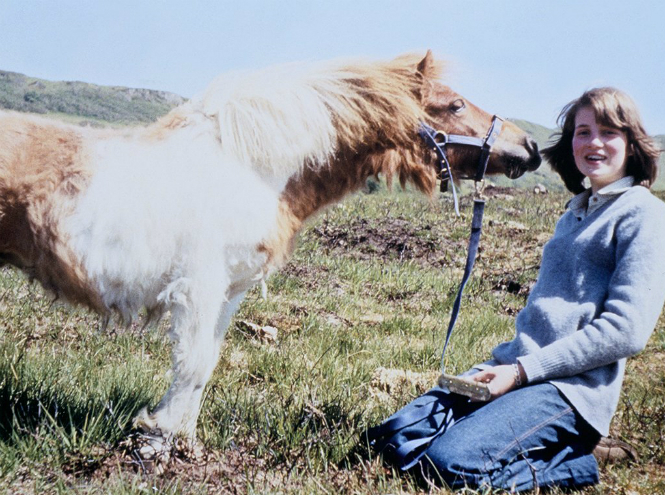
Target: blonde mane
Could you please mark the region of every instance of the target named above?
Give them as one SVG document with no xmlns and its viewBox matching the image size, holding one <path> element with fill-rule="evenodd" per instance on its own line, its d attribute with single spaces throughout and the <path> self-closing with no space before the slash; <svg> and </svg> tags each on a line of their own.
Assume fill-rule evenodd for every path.
<svg viewBox="0 0 665 495">
<path fill-rule="evenodd" d="M 418 122 L 425 118 L 419 96 L 423 75 L 416 71 L 417 62 L 422 57 L 407 55 L 388 62 L 340 61 L 321 63 L 296 63 L 278 66 L 254 72 L 233 73 L 220 76 L 200 95 L 187 104 L 191 110 L 201 112 L 216 119 L 219 127 L 219 138 L 225 151 L 245 162 L 253 165 L 262 173 L 289 177 L 307 165 L 315 167 L 326 164 L 340 151 L 356 150 L 366 143 L 376 143 L 391 148 L 398 146 L 410 147 Z M 433 73 L 437 78 L 440 74 L 440 67 Z"/>
</svg>

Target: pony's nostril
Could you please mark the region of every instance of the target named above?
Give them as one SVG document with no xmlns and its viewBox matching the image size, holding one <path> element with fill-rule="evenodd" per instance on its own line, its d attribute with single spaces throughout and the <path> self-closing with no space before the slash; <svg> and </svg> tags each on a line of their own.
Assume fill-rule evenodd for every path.
<svg viewBox="0 0 665 495">
<path fill-rule="evenodd" d="M 539 153 L 538 146 L 537 142 L 533 139 L 527 137 L 526 140 L 525 148 L 527 149 L 530 154 L 537 154 Z"/>
<path fill-rule="evenodd" d="M 538 149 L 538 145 L 536 141 L 534 140 L 532 140 L 533 151 L 536 153 L 540 152 L 539 151 Z"/>
<path fill-rule="evenodd" d="M 525 146 L 528 152 L 530 157 L 529 162 L 529 166 L 528 164 L 530 170 L 534 170 L 540 166 L 542 159 L 536 141 L 528 137 Z"/>
</svg>

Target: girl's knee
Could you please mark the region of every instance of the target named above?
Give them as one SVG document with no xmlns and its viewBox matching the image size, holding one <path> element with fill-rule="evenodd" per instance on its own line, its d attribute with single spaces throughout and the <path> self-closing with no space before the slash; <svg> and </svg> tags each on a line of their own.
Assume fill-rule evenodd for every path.
<svg viewBox="0 0 665 495">
<path fill-rule="evenodd" d="M 436 440 L 428 449 L 422 461 L 422 466 L 427 476 L 433 480 L 442 481 L 451 486 L 479 485 L 492 469 L 492 460 L 490 455 L 484 451 L 482 446 L 450 438 L 445 438 L 445 435 Z"/>
</svg>

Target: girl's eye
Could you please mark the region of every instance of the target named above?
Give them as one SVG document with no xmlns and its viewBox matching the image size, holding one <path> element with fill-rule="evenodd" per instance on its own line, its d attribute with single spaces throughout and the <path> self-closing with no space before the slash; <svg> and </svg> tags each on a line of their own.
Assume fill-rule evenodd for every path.
<svg viewBox="0 0 665 495">
<path fill-rule="evenodd" d="M 575 136 L 585 136 L 589 134 L 589 131 L 585 130 L 579 130 L 575 132 Z"/>
</svg>

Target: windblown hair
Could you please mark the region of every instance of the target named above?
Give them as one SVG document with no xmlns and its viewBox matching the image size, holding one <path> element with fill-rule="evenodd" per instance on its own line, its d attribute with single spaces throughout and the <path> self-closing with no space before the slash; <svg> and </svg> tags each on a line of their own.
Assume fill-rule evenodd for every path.
<svg viewBox="0 0 665 495">
<path fill-rule="evenodd" d="M 590 107 L 594 112 L 597 120 L 604 125 L 618 129 L 627 134 L 629 153 L 626 166 L 627 175 L 633 176 L 636 183 L 649 188 L 655 182 L 657 174 L 657 161 L 661 151 L 645 130 L 637 106 L 630 96 L 620 90 L 610 87 L 601 87 L 586 91 L 582 96 L 566 105 L 560 113 L 558 123 L 561 129 L 555 142 L 541 152 L 560 176 L 570 191 L 577 194 L 585 190 L 583 182 L 585 177 L 577 168 L 573 157 L 572 143 L 575 127 L 575 119 L 578 111 L 583 107 Z"/>
<path fill-rule="evenodd" d="M 213 82 L 200 96 L 193 99 L 189 109 L 217 119 L 220 140 L 224 150 L 244 163 L 251 163 L 262 173 L 290 176 L 305 166 L 316 167 L 326 164 L 338 153 L 358 150 L 364 143 L 375 143 L 385 149 L 404 148 L 411 150 L 419 140 L 414 138 L 419 122 L 427 119 L 421 101 L 422 75 L 413 69 L 421 57 L 407 55 L 388 62 L 336 61 L 324 63 L 294 63 L 252 72 L 223 75 Z M 440 76 L 441 69 L 439 65 L 431 76 L 434 80 Z M 176 109 L 171 119 L 182 114 L 183 109 Z"/>
</svg>

